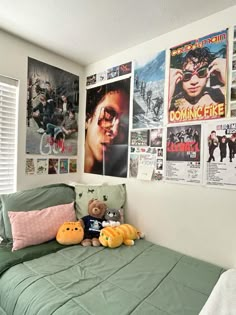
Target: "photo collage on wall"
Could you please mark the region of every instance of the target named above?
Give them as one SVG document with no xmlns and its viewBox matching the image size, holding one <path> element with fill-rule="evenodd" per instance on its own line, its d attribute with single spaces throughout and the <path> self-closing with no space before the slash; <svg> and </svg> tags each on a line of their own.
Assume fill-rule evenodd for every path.
<svg viewBox="0 0 236 315">
<path fill-rule="evenodd" d="M 137 180 L 151 180 L 220 187 L 236 189 L 236 178 L 234 162 L 236 157 L 236 120 L 232 119 L 236 116 L 236 69 L 236 27 L 233 27 L 233 40 L 232 64 L 228 68 L 228 29 L 209 34 L 173 47 L 169 51 L 170 62 L 168 84 L 165 83 L 166 61 L 165 62 L 166 50 L 152 55 L 147 55 L 135 59 L 133 63 L 132 83 L 131 87 L 132 95 L 132 116 L 120 119 L 116 109 L 107 110 L 108 98 L 103 99 L 102 105 L 103 109 L 96 113 L 96 127 L 103 128 L 104 133 L 103 140 L 100 140 L 100 152 L 94 152 L 94 156 L 100 157 L 100 163 L 95 163 L 93 167 L 93 173 L 121 177 L 128 177 Z M 117 161 L 109 156 L 111 144 L 115 143 L 119 128 L 125 126 L 129 136 L 122 137 L 123 142 L 119 140 L 119 151 L 126 148 L 125 159 L 120 159 L 119 154 L 115 154 Z M 90 132 L 87 128 L 92 122 L 92 112 L 88 111 L 91 101 L 95 102 L 95 96 L 90 97 L 90 93 L 87 89 L 86 132 L 87 139 L 91 136 Z M 116 78 L 120 68 L 115 66 L 106 70 L 106 78 Z M 113 164 L 112 169 L 116 168 L 126 170 L 122 173 L 107 172 L 109 161 Z M 228 71 L 233 74 L 230 84 L 231 94 L 227 96 L 228 84 Z M 109 83 L 99 88 L 110 90 Z M 167 96 L 164 100 L 165 85 L 168 85 Z M 87 149 L 87 158 L 91 149 L 85 142 Z M 109 135 L 112 142 L 108 142 L 105 135 Z M 132 129 L 128 126 L 132 120 Z M 112 129 L 116 126 L 114 135 Z M 100 170 L 96 167 L 100 164 Z"/>
<path fill-rule="evenodd" d="M 163 180 L 163 155 L 162 136 L 163 128 L 157 128 L 159 129 L 139 130 L 135 131 L 131 131 L 130 144 L 130 152 L 129 173 L 129 177 L 144 180 Z"/>
<path fill-rule="evenodd" d="M 87 75 L 86 82 L 86 86 L 94 85 L 95 84 L 104 81 L 112 79 L 125 75 L 130 74 L 132 71 L 132 61 L 125 63 L 118 66 L 115 66 L 110 68 L 105 71 L 99 72 L 99 73 L 88 76 Z"/>
<path fill-rule="evenodd" d="M 34 158 L 26 158 L 26 174 L 62 174 L 67 173 L 69 157 L 77 157 L 78 130 L 79 130 L 78 122 L 79 106 L 79 76 L 73 74 L 35 59 L 29 57 L 28 62 L 27 111 L 26 115 L 27 119 L 26 124 L 26 155 L 39 155 L 44 158 L 38 158 L 36 163 L 33 167 Z M 58 157 L 64 157 L 60 160 Z M 64 167 L 60 167 L 63 163 Z"/>
<path fill-rule="evenodd" d="M 77 159 L 59 158 L 48 158 L 50 159 L 44 158 L 26 158 L 26 166 L 25 171 L 26 175 L 40 175 L 57 174 L 61 174 L 76 173 L 77 171 Z"/>
</svg>

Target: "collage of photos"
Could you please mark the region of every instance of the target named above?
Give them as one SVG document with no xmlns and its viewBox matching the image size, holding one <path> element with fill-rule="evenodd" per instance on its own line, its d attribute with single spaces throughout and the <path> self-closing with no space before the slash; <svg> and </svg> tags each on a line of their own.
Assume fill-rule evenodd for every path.
<svg viewBox="0 0 236 315">
<path fill-rule="evenodd" d="M 77 171 L 77 159 L 60 158 L 60 159 L 56 158 L 56 159 L 52 158 L 46 159 L 48 158 L 26 158 L 26 166 L 25 171 L 26 175 L 40 175 L 57 174 L 61 174 L 76 173 Z"/>
<path fill-rule="evenodd" d="M 132 72 L 132 61 L 125 63 L 118 66 L 115 66 L 110 68 L 105 71 L 95 74 L 86 77 L 86 86 L 94 85 L 95 84 L 104 81 L 116 78 L 124 75 L 129 74 Z"/>
<path fill-rule="evenodd" d="M 162 138 L 163 128 L 158 129 L 140 130 L 135 130 L 131 131 L 130 144 L 130 150 L 129 173 L 129 177 L 138 179 L 143 180 L 157 180 L 159 181 L 163 179 L 163 151 Z"/>
</svg>

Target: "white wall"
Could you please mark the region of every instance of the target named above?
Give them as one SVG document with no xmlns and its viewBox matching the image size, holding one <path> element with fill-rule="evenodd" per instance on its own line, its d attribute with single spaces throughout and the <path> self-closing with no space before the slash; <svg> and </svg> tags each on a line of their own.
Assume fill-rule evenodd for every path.
<svg viewBox="0 0 236 315">
<path fill-rule="evenodd" d="M 63 58 L 8 34 L 0 30 L 0 73 L 20 80 L 20 100 L 18 144 L 18 166 L 17 189 L 24 189 L 41 185 L 48 183 L 59 182 L 77 181 L 89 183 L 101 183 L 106 182 L 127 184 L 127 220 L 144 231 L 147 239 L 157 243 L 207 261 L 227 267 L 236 267 L 236 211 L 233 200 L 236 191 L 231 191 L 215 189 L 209 189 L 204 187 L 140 181 L 136 180 L 97 176 L 90 174 L 83 174 L 83 149 L 85 109 L 85 87 L 83 75 L 83 68 L 78 65 Z M 27 60 L 28 56 L 53 65 L 80 76 L 80 121 L 81 131 L 79 135 L 79 145 L 78 156 L 80 172 L 76 174 L 61 175 L 25 176 L 25 155 L 27 76 Z M 135 59 L 147 52 L 156 52 L 178 44 L 225 28 L 236 24 L 236 6 L 217 14 L 132 48 L 89 66 L 86 70 L 88 75 L 102 71 L 112 66 Z"/>
<path fill-rule="evenodd" d="M 100 183 L 105 182 L 120 183 L 125 182 L 127 185 L 127 220 L 137 226 L 146 234 L 146 238 L 154 242 L 210 262 L 226 267 L 236 267 L 236 208 L 233 201 L 235 197 L 236 192 L 220 189 L 212 189 L 201 186 L 193 186 L 165 183 L 147 182 L 130 179 L 123 179 L 99 176 L 88 174 L 81 174 L 81 181 L 88 183 Z M 134 59 L 145 54 L 156 52 L 172 47 L 186 41 L 200 37 L 233 26 L 236 22 L 235 18 L 236 14 L 236 6 L 226 10 L 144 43 L 127 50 L 91 65 L 86 68 L 86 75 L 90 75 Z M 229 42 L 230 53 L 232 49 L 232 42 Z M 84 94 L 82 103 L 85 104 L 85 96 Z M 230 34 L 229 38 L 232 38 L 232 28 Z M 166 79 L 166 88 L 168 85 L 168 79 Z M 169 58 L 167 58 L 167 65 L 169 62 Z M 85 114 L 83 108 L 81 113 Z M 116 40 L 111 38 L 111 46 L 112 40 Z M 167 92 L 167 87 L 165 97 Z"/>
<path fill-rule="evenodd" d="M 58 175 L 25 175 L 25 158 L 28 157 L 25 153 L 26 135 L 26 115 L 27 93 L 27 70 L 28 56 L 62 69 L 64 70 L 80 76 L 80 90 L 82 90 L 81 86 L 84 86 L 83 77 L 83 68 L 79 65 L 46 50 L 38 47 L 0 30 L 0 41 L 1 45 L 0 54 L 0 74 L 20 80 L 19 99 L 19 117 L 18 140 L 18 150 L 17 161 L 18 165 L 17 178 L 17 190 L 20 190 L 38 186 L 50 183 L 63 182 L 67 182 L 71 180 L 78 181 L 78 173 Z M 41 157 L 36 155 L 32 156 L 29 157 Z"/>
</svg>

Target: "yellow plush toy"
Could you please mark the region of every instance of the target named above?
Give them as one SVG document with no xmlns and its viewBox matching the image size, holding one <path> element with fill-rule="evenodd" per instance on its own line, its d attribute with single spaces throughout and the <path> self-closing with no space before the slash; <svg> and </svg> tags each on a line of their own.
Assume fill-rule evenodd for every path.
<svg viewBox="0 0 236 315">
<path fill-rule="evenodd" d="M 80 222 L 78 221 L 76 222 L 65 222 L 59 229 L 57 233 L 56 238 L 57 242 L 63 245 L 71 245 L 78 244 L 83 240 L 84 234 L 84 230 Z"/>
<path fill-rule="evenodd" d="M 144 235 L 133 226 L 128 224 L 121 224 L 120 226 L 114 227 L 106 227 L 101 230 L 99 240 L 102 245 L 106 247 L 114 248 L 118 247 L 123 243 L 130 246 L 134 245 L 134 240 L 139 239 Z"/>
</svg>

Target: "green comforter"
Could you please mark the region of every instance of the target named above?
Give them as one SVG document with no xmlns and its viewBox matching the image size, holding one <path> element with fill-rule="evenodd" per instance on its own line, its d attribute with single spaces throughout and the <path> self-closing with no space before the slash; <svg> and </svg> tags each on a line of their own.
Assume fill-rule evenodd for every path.
<svg viewBox="0 0 236 315">
<path fill-rule="evenodd" d="M 138 315 L 197 315 L 205 303 L 213 287 L 217 281 L 222 271 L 219 267 L 203 262 L 151 243 L 144 240 L 138 240 L 133 247 L 122 246 L 115 249 L 110 249 L 102 247 L 96 247 L 85 248 L 80 245 L 60 248 L 53 241 L 41 248 L 43 256 L 32 260 L 32 250 L 23 255 L 18 252 L 17 257 L 13 258 L 13 266 L 5 271 L 10 266 L 10 253 L 2 255 L 0 250 L 0 266 L 5 272 L 0 277 L 0 314 L 31 315 L 106 315 L 123 315 L 127 314 Z M 39 256 L 40 246 L 34 246 L 35 258 Z M 52 249 L 53 253 L 47 254 Z"/>
</svg>

